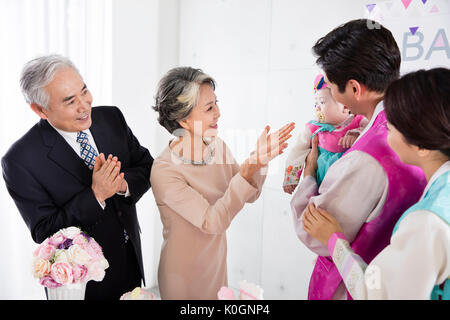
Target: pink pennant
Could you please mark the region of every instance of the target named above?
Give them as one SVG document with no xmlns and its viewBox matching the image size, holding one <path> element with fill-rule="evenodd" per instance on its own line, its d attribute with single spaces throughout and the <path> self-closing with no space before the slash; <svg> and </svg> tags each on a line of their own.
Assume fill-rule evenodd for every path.
<svg viewBox="0 0 450 320">
<path fill-rule="evenodd" d="M 439 10 L 437 6 L 435 5 L 433 5 L 432 10 L 431 8 L 430 13 L 435 13 L 439 12 Z"/>
<path fill-rule="evenodd" d="M 401 0 L 405 8 L 406 9 L 407 9 L 412 1 L 413 0 Z"/>
</svg>

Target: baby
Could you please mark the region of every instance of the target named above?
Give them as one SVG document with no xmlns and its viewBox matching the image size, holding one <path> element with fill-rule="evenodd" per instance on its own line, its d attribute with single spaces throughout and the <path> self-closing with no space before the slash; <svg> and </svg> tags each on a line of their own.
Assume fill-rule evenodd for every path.
<svg viewBox="0 0 450 320">
<path fill-rule="evenodd" d="M 318 121 L 309 121 L 306 125 L 304 131 L 300 133 L 295 144 L 289 154 L 286 163 L 285 175 L 283 185 L 283 190 L 290 194 L 294 191 L 299 182 L 306 158 L 311 149 L 311 140 L 316 134 L 318 137 L 318 146 L 319 154 L 317 162 L 318 167 L 316 179 L 319 186 L 320 185 L 328 168 L 350 148 L 369 121 L 363 116 L 359 115 L 355 116 L 349 113 L 349 110 L 339 103 L 335 101 L 331 94 L 331 90 L 327 86 L 324 80 L 324 76 L 320 73 L 315 79 L 314 83 L 315 97 L 316 102 L 315 109 Z"/>
</svg>

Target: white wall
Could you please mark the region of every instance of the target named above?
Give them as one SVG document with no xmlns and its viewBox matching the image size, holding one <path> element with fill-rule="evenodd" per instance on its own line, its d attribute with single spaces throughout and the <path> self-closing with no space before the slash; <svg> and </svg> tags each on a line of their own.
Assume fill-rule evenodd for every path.
<svg viewBox="0 0 450 320">
<path fill-rule="evenodd" d="M 156 135 L 156 121 L 155 112 L 151 109 L 154 94 L 159 75 L 158 66 L 158 19 L 159 1 L 153 0 L 149 1 L 137 0 L 114 0 L 113 4 L 112 73 L 112 98 L 113 104 L 119 107 L 123 113 L 128 124 L 141 144 L 149 149 L 151 154 L 154 158 L 161 150 L 160 144 L 161 138 Z M 161 228 L 157 227 L 159 222 L 159 214 L 154 201 L 153 194 L 149 190 L 137 204 L 138 217 L 142 232 L 141 236 L 146 282 L 148 288 L 156 285 L 157 262 L 159 258 L 159 249 L 162 237 Z"/>
<path fill-rule="evenodd" d="M 0 0 L 0 42 L 2 46 L 0 53 L 0 114 L 0 156 L 3 156 L 12 144 L 29 130 L 39 119 L 25 102 L 19 86 L 20 74 L 25 63 L 39 55 L 57 53 L 70 57 L 77 66 L 99 103 L 110 103 L 111 77 L 110 15 L 111 7 L 109 0 L 86 1 L 38 0 Z M 3 179 L 0 179 L 0 224 L 2 228 L 0 235 L 0 299 L 45 299 L 44 291 L 32 274 L 32 254 L 36 246 L 31 237 L 30 233 L 7 190 Z"/>
</svg>

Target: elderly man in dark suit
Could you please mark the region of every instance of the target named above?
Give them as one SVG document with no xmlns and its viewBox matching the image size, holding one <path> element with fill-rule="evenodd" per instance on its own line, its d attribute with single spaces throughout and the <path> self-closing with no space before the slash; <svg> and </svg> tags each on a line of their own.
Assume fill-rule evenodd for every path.
<svg viewBox="0 0 450 320">
<path fill-rule="evenodd" d="M 79 226 L 101 245 L 109 266 L 102 282 L 88 281 L 85 299 L 119 299 L 122 294 L 139 286 L 144 278 L 139 226 L 135 204 L 150 187 L 149 179 L 153 159 L 148 150 L 140 145 L 117 107 L 91 107 L 92 96 L 75 66 L 67 58 L 57 55 L 49 55 L 32 60 L 25 65 L 21 79 L 21 87 L 27 102 L 41 120 L 22 137 L 12 145 L 2 160 L 3 175 L 8 190 L 30 231 L 34 241 L 40 243 L 59 230 L 71 226 Z"/>
</svg>

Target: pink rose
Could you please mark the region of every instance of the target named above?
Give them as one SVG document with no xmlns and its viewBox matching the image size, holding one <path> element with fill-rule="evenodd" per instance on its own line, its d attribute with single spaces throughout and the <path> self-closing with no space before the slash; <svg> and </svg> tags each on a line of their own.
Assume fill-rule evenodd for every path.
<svg viewBox="0 0 450 320">
<path fill-rule="evenodd" d="M 33 274 L 35 278 L 39 278 L 39 279 L 47 275 L 51 272 L 51 264 L 49 261 L 42 259 L 39 258 L 34 261 L 33 270 Z"/>
<path fill-rule="evenodd" d="M 41 248 L 42 247 L 48 244 L 49 240 L 50 239 L 46 239 L 45 241 L 38 245 L 33 253 L 33 255 L 37 257 L 39 254 L 39 252 Z"/>
<path fill-rule="evenodd" d="M 52 236 L 49 240 L 48 244 L 52 245 L 56 247 L 58 247 L 58 245 L 63 244 L 66 239 L 62 233 L 58 232 Z"/>
<path fill-rule="evenodd" d="M 63 285 L 72 283 L 73 281 L 72 267 L 67 263 L 65 262 L 57 262 L 52 265 L 51 270 L 51 275 L 54 280 L 59 283 Z"/>
<path fill-rule="evenodd" d="M 227 287 L 223 286 L 222 286 L 219 291 L 218 294 L 218 299 L 221 300 L 235 300 L 235 296 L 233 290 Z"/>
<path fill-rule="evenodd" d="M 81 230 L 77 227 L 71 226 L 72 227 L 65 228 L 60 230 L 59 232 L 67 238 L 69 239 L 73 239 L 76 235 L 80 234 Z"/>
<path fill-rule="evenodd" d="M 53 256 L 56 250 L 56 249 L 54 246 L 47 244 L 45 245 L 40 246 L 40 251 L 39 249 L 38 257 L 45 260 L 50 260 Z"/>
<path fill-rule="evenodd" d="M 76 244 L 84 248 L 88 243 L 88 241 L 85 237 L 85 236 L 81 234 L 77 234 L 73 239 L 73 244 Z"/>
<path fill-rule="evenodd" d="M 101 246 L 92 238 L 91 238 L 88 244 L 85 248 L 85 249 L 88 253 L 94 260 L 98 260 L 102 258 L 103 258 L 103 254 Z"/>
<path fill-rule="evenodd" d="M 76 264 L 72 266 L 73 278 L 74 283 L 78 283 L 83 281 L 86 277 L 88 273 L 88 269 L 83 265 L 78 265 Z"/>
<path fill-rule="evenodd" d="M 84 265 L 88 263 L 91 259 L 91 256 L 84 250 L 78 245 L 72 245 L 66 252 L 69 262 L 80 265 Z"/>
<path fill-rule="evenodd" d="M 48 288 L 56 288 L 62 286 L 61 284 L 56 282 L 51 276 L 45 276 L 40 280 L 40 284 Z"/>
<path fill-rule="evenodd" d="M 88 273 L 89 277 L 89 280 L 93 280 L 98 282 L 102 281 L 105 275 L 105 270 L 107 267 L 107 265 L 105 269 L 105 264 L 103 263 L 107 260 L 103 259 L 103 260 L 93 262 L 93 263 L 89 265 Z"/>
</svg>

